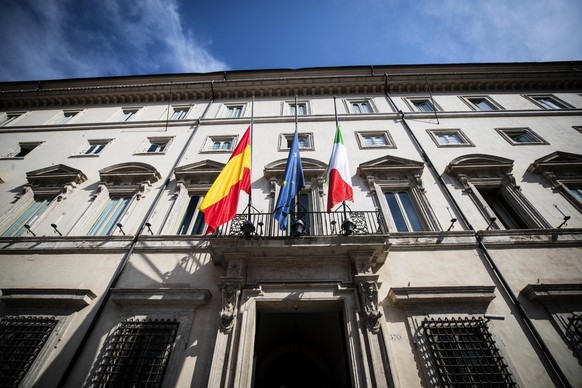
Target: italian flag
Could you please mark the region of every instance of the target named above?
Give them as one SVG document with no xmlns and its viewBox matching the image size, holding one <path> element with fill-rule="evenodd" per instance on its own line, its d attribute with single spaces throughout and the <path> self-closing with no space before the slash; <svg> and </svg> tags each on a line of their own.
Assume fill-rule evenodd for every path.
<svg viewBox="0 0 582 388">
<path fill-rule="evenodd" d="M 207 193 L 200 205 L 199 208 L 204 214 L 204 221 L 208 226 L 206 234 L 214 232 L 219 226 L 231 220 L 235 217 L 239 201 L 240 191 L 244 191 L 250 194 L 251 164 L 250 126 L 244 134 L 239 143 L 233 152 L 229 160 Z"/>
<path fill-rule="evenodd" d="M 353 201 L 353 191 L 351 183 L 350 171 L 348 161 L 347 151 L 344 144 L 339 125 L 338 124 L 336 132 L 327 174 L 327 182 L 329 186 L 328 195 L 327 212 L 329 213 L 334 206 L 339 203 L 346 200 Z"/>
</svg>

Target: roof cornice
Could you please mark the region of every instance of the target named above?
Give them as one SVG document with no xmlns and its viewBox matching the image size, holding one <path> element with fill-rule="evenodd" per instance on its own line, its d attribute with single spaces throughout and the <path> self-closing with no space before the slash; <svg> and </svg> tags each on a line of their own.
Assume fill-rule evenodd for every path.
<svg viewBox="0 0 582 388">
<path fill-rule="evenodd" d="M 143 76 L 96 78 L 0 83 L 0 109 L 9 110 L 32 108 L 73 106 L 139 104 L 172 101 L 176 103 L 195 100 L 245 99 L 252 97 L 274 97 L 377 94 L 390 93 L 465 92 L 504 92 L 508 91 L 535 92 L 582 90 L 582 62 L 564 62 L 496 64 L 408 65 L 334 67 L 321 68 L 232 71 L 198 74 L 175 74 Z"/>
</svg>

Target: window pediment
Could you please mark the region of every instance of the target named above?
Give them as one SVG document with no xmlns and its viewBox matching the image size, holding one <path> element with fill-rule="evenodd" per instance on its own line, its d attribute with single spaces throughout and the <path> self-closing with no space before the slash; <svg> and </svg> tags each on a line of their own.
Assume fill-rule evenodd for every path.
<svg viewBox="0 0 582 388">
<path fill-rule="evenodd" d="M 108 167 L 99 171 L 101 181 L 110 186 L 127 185 L 139 185 L 144 183 L 151 184 L 161 178 L 160 173 L 151 165 L 143 163 L 122 163 Z"/>
<path fill-rule="evenodd" d="M 28 172 L 26 174 L 28 182 L 33 186 L 38 186 L 42 187 L 51 186 L 61 186 L 68 184 L 73 184 L 75 185 L 83 182 L 88 179 L 83 172 L 77 169 L 61 164 L 52 166 L 41 169 Z"/>
<path fill-rule="evenodd" d="M 178 181 L 182 181 L 188 185 L 203 184 L 208 184 L 213 182 L 224 168 L 225 164 L 215 161 L 209 159 L 205 160 L 182 166 L 176 168 L 174 172 Z"/>
<path fill-rule="evenodd" d="M 528 171 L 545 177 L 547 174 L 551 174 L 557 178 L 568 177 L 582 177 L 582 155 L 557 151 L 538 159 L 532 163 L 528 169 Z"/>
<path fill-rule="evenodd" d="M 359 175 L 365 178 L 372 176 L 380 178 L 380 179 L 389 177 L 400 176 L 421 176 L 424 167 L 424 163 L 417 161 L 389 155 L 366 162 L 359 165 L 358 170 Z"/>
<path fill-rule="evenodd" d="M 301 158 L 301 162 L 304 174 L 305 180 L 310 181 L 314 179 L 323 178 L 327 169 L 327 164 L 318 160 L 307 158 Z M 265 166 L 264 171 L 264 175 L 267 180 L 277 179 L 275 180 L 282 180 L 287 162 L 287 158 L 272 162 Z"/>
<path fill-rule="evenodd" d="M 508 159 L 492 155 L 480 154 L 471 154 L 459 157 L 450 162 L 445 171 L 446 174 L 456 177 L 460 175 L 495 176 L 510 174 L 513 168 L 513 160 Z"/>
</svg>

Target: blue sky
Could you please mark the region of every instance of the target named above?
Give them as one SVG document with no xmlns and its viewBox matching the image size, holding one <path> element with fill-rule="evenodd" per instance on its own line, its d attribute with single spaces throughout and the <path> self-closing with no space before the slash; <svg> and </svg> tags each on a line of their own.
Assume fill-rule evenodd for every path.
<svg viewBox="0 0 582 388">
<path fill-rule="evenodd" d="M 149 0 L 0 0 L 0 30 L 1 34 L 0 81 L 37 80 L 170 73 L 190 73 L 235 70 L 363 65 L 457 63 L 474 62 L 525 62 L 582 60 L 581 0 L 350 0 L 298 0 L 291 2 L 272 0 L 213 0 L 209 1 Z"/>
</svg>

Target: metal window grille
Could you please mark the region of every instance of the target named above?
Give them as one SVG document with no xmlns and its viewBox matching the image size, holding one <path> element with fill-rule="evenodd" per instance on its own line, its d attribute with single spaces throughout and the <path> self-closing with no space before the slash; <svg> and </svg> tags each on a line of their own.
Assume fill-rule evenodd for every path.
<svg viewBox="0 0 582 388">
<path fill-rule="evenodd" d="M 52 317 L 5 317 L 0 319 L 0 387 L 17 387 L 38 355 L 56 325 L 58 321 Z"/>
<path fill-rule="evenodd" d="M 121 323 L 114 333 L 107 347 L 96 377 L 96 387 L 161 387 L 179 325 L 178 321 L 164 320 L 126 320 Z"/>
<path fill-rule="evenodd" d="M 492 387 L 512 387 L 516 386 L 508 367 L 494 341 L 483 318 L 431 319 L 422 321 L 422 328 L 427 340 L 429 350 L 442 386 L 447 387 L 475 386 Z"/>
<path fill-rule="evenodd" d="M 582 315 L 580 314 L 573 313 L 571 317 L 568 318 L 568 323 L 566 329 L 566 335 L 572 347 L 578 358 L 582 358 Z"/>
</svg>

